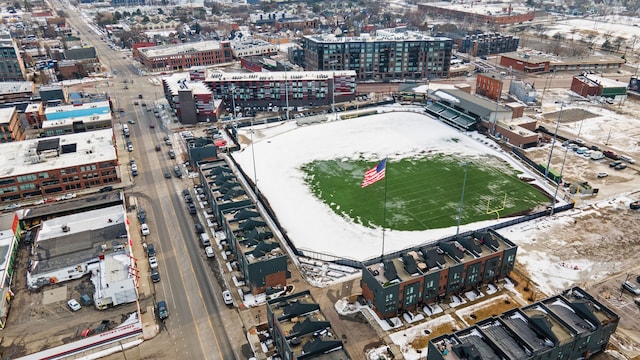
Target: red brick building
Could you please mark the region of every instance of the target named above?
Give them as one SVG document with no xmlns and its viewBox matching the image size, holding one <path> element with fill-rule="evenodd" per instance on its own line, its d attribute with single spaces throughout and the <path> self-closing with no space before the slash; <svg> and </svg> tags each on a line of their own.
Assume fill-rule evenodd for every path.
<svg viewBox="0 0 640 360">
<path fill-rule="evenodd" d="M 500 65 L 504 67 L 511 68 L 512 70 L 530 73 L 550 71 L 550 58 L 526 53 L 511 52 L 513 53 L 506 53 L 501 55 L 500 60 Z"/>
<path fill-rule="evenodd" d="M 180 71 L 188 69 L 194 66 L 204 66 L 228 63 L 232 61 L 233 57 L 231 45 L 229 41 L 205 41 L 201 42 L 188 43 L 173 45 L 167 45 L 139 48 L 139 58 L 144 67 L 151 72 L 176 71 Z"/>
<path fill-rule="evenodd" d="M 476 94 L 483 96 L 495 101 L 498 101 L 503 85 L 503 81 L 499 74 L 491 73 L 478 73 L 476 81 Z"/>
</svg>

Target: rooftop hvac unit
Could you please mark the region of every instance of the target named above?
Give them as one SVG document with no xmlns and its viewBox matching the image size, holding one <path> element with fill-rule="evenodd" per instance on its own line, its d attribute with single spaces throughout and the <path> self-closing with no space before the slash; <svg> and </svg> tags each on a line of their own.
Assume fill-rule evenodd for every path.
<svg viewBox="0 0 640 360">
<path fill-rule="evenodd" d="M 61 228 L 64 233 L 65 231 L 65 233 L 70 231 L 70 227 L 69 226 L 65 224 L 66 225 L 62 225 Z"/>
</svg>

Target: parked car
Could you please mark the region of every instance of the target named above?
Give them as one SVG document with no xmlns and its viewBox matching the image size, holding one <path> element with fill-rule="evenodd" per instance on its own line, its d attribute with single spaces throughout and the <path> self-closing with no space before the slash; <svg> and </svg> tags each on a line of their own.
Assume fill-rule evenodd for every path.
<svg viewBox="0 0 640 360">
<path fill-rule="evenodd" d="M 184 197 L 185 201 L 188 203 L 192 203 L 193 201 L 193 199 L 191 195 L 189 194 L 185 196 Z"/>
<path fill-rule="evenodd" d="M 623 163 L 621 163 L 617 165 L 613 168 L 616 170 L 622 170 L 627 168 L 627 165 Z"/>
<path fill-rule="evenodd" d="M 212 246 L 209 246 L 205 247 L 205 253 L 208 258 L 213 258 L 215 256 L 215 252 Z"/>
<path fill-rule="evenodd" d="M 224 290 L 222 293 L 223 299 L 225 304 L 228 305 L 232 305 L 233 303 L 233 299 L 231 294 L 229 290 Z"/>
<path fill-rule="evenodd" d="M 176 177 L 180 178 L 182 177 L 182 173 L 179 167 L 179 166 L 175 165 L 177 166 L 174 166 L 174 172 Z"/>
<path fill-rule="evenodd" d="M 151 276 L 152 282 L 156 283 L 160 281 L 160 275 L 156 268 L 151 271 Z"/>
<path fill-rule="evenodd" d="M 195 226 L 195 230 L 197 234 L 200 234 L 205 232 L 203 225 L 200 223 L 196 223 Z"/>
<path fill-rule="evenodd" d="M 168 318 L 168 311 L 166 303 L 164 300 L 160 300 L 159 302 L 158 300 L 157 306 L 158 316 L 161 321 L 163 321 Z"/>
<path fill-rule="evenodd" d="M 630 209 L 635 210 L 636 210 L 640 209 L 640 201 L 634 201 L 630 203 Z M 640 284 L 640 275 L 637 279 L 637 280 Z"/>
<path fill-rule="evenodd" d="M 161 150 L 161 146 L 160 145 L 156 145 L 155 147 L 155 151 L 160 151 Z"/>
<path fill-rule="evenodd" d="M 153 244 L 147 244 L 147 256 L 150 257 L 154 257 L 156 256 L 156 252 L 155 248 Z"/>
<path fill-rule="evenodd" d="M 630 292 L 635 295 L 640 295 L 640 288 L 639 288 L 631 282 L 630 281 L 626 281 L 622 283 L 623 290 L 624 289 Z"/>
<path fill-rule="evenodd" d="M 167 170 L 169 169 L 165 170 L 164 175 L 164 177 L 168 179 L 169 178 L 171 178 L 171 174 L 169 170 Z"/>
<path fill-rule="evenodd" d="M 150 257 L 149 260 L 149 262 L 151 269 L 156 269 L 158 266 L 157 258 L 155 257 Z"/>
<path fill-rule="evenodd" d="M 146 223 L 146 211 L 144 209 L 140 208 L 137 216 L 141 224 L 142 223 Z"/>
<path fill-rule="evenodd" d="M 67 304 L 70 309 L 75 312 L 81 309 L 81 305 L 79 304 L 77 300 L 73 299 L 69 299 L 71 300 L 68 300 Z"/>
<path fill-rule="evenodd" d="M 609 163 L 609 167 L 615 168 L 617 166 L 621 164 L 621 161 L 617 160 L 615 161 L 613 161 Z"/>
<path fill-rule="evenodd" d="M 170 159 L 175 159 L 175 153 L 173 149 L 169 149 L 168 152 L 168 156 L 169 154 Z"/>
<path fill-rule="evenodd" d="M 603 152 L 604 156 L 613 160 L 617 160 L 619 159 L 619 155 L 614 151 L 610 150 L 604 150 Z"/>
<path fill-rule="evenodd" d="M 632 158 L 628 156 L 624 155 L 621 155 L 620 154 L 619 159 L 627 162 L 631 164 L 635 164 L 635 160 Z"/>
<path fill-rule="evenodd" d="M 604 172 L 601 172 L 597 174 L 597 178 L 604 178 L 608 176 L 608 173 Z"/>
<path fill-rule="evenodd" d="M 98 191 L 101 193 L 109 192 L 113 190 L 114 189 L 113 186 L 109 186 L 111 185 L 103 187 Z"/>
<path fill-rule="evenodd" d="M 187 203 L 188 209 L 190 214 L 196 214 L 197 211 L 195 205 L 191 202 L 189 203 Z"/>
<path fill-rule="evenodd" d="M 144 222 L 141 226 L 141 232 L 143 236 L 145 236 L 150 235 L 150 231 L 148 225 L 145 223 Z"/>
<path fill-rule="evenodd" d="M 141 99 L 143 98 L 143 95 L 142 94 L 138 94 L 138 98 Z"/>
</svg>

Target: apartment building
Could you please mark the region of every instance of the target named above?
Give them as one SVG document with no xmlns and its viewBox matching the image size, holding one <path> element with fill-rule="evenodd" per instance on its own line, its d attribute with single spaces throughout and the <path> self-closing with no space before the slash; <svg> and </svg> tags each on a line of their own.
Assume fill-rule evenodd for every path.
<svg viewBox="0 0 640 360">
<path fill-rule="evenodd" d="M 139 59 L 144 67 L 151 72 L 180 71 L 188 69 L 194 66 L 204 66 L 221 64 L 231 62 L 233 57 L 231 42 L 227 41 L 204 41 L 199 42 L 146 47 L 142 47 L 138 49 L 138 53 Z"/>
<path fill-rule="evenodd" d="M 422 33 L 400 29 L 378 30 L 375 36 L 363 35 L 356 37 L 337 37 L 331 34 L 303 36 L 302 41 L 304 56 L 304 69 L 313 71 L 348 70 L 357 72 L 357 80 L 362 81 L 368 80 L 385 81 L 412 79 L 437 78 L 444 78 L 449 76 L 452 46 L 453 42 L 450 38 L 434 37 L 428 36 Z"/>
<path fill-rule="evenodd" d="M 449 295 L 461 293 L 495 281 L 508 275 L 514 268 L 517 246 L 493 230 L 488 230 L 448 240 L 444 240 L 432 245 L 428 245 L 403 253 L 399 256 L 366 266 L 362 271 L 361 285 L 364 298 L 370 303 L 373 310 L 382 318 L 394 317 L 404 311 L 413 311 L 422 305 L 436 302 Z"/>
</svg>

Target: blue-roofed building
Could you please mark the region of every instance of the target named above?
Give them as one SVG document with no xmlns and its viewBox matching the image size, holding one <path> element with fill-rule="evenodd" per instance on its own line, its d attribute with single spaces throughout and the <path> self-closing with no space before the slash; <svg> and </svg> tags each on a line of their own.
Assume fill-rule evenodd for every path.
<svg viewBox="0 0 640 360">
<path fill-rule="evenodd" d="M 112 128 L 112 119 L 110 105 L 108 101 L 95 102 L 71 105 L 67 105 L 54 107 L 48 107 L 45 111 L 45 120 L 42 124 L 42 135 L 46 137 Z"/>
</svg>

